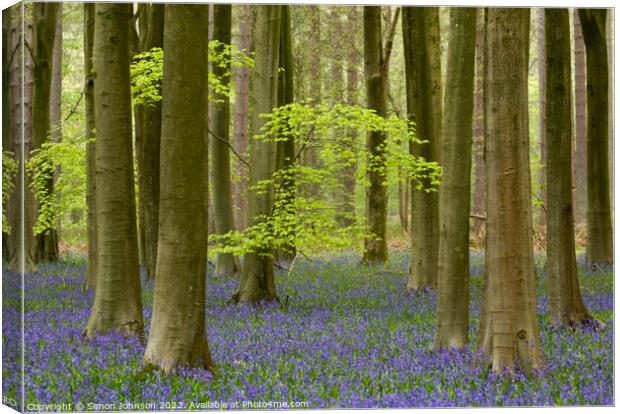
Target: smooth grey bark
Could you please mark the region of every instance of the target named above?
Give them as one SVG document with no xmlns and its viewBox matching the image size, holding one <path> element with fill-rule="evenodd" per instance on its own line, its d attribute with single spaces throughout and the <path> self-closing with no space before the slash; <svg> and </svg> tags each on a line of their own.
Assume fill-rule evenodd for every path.
<svg viewBox="0 0 620 414">
<path fill-rule="evenodd" d="M 609 137 L 608 117 L 609 113 L 608 70 L 607 43 L 605 38 L 607 9 L 580 9 L 579 13 L 586 49 L 587 123 L 587 218 L 588 242 L 586 252 L 586 262 L 590 265 L 598 265 L 609 264 L 613 262 L 613 243 L 609 183 Z"/>
<path fill-rule="evenodd" d="M 130 81 L 129 68 L 131 3 L 97 3 L 95 7 L 93 55 L 96 134 L 95 156 L 96 170 L 97 258 L 95 298 L 85 333 L 88 338 L 114 331 L 144 338 L 138 253 L 133 165 Z"/>
<path fill-rule="evenodd" d="M 451 8 L 450 13 L 450 36 L 448 46 L 447 67 L 444 100 L 445 108 L 443 149 L 443 179 L 440 187 L 438 287 L 437 328 L 435 335 L 435 348 L 464 348 L 468 342 L 469 312 L 469 220 L 471 188 L 471 160 L 474 89 L 474 77 L 476 34 L 476 8 Z"/>
<path fill-rule="evenodd" d="M 257 13 L 255 31 L 255 65 L 252 81 L 252 90 L 253 118 L 252 123 L 253 135 L 257 135 L 266 121 L 260 114 L 270 113 L 277 104 L 277 80 L 278 76 L 281 18 L 280 6 L 261 5 L 256 7 Z M 241 269 L 239 288 L 231 298 L 231 302 L 248 301 L 277 301 L 273 264 L 273 251 L 267 248 L 245 254 Z M 275 169 L 276 143 L 263 140 L 253 140 L 250 161 L 250 188 L 254 187 L 259 181 L 272 179 Z M 266 191 L 249 190 L 247 217 L 248 225 L 254 225 L 263 216 L 271 214 L 273 206 L 273 189 L 271 185 Z"/>
<path fill-rule="evenodd" d="M 213 189 L 212 193 L 215 221 L 215 234 L 224 234 L 235 229 L 231 188 L 230 151 L 229 147 L 230 137 L 229 127 L 230 113 L 230 99 L 226 96 L 219 95 L 214 92 L 215 101 L 210 104 L 211 134 L 209 138 L 212 164 L 210 170 Z M 213 5 L 213 39 L 228 46 L 231 42 L 232 5 L 217 5 Z M 238 272 L 239 264 L 235 257 L 229 253 L 218 253 L 216 257 L 215 276 L 222 277 L 232 277 Z M 230 64 L 218 64 L 212 63 L 212 73 L 224 84 L 228 84 L 230 80 Z"/>
<path fill-rule="evenodd" d="M 428 161 L 436 161 L 441 163 L 442 95 L 440 57 L 439 16 L 437 7 L 403 7 L 403 39 L 405 62 L 407 105 L 408 118 L 415 123 L 418 138 L 429 142 L 424 144 L 409 143 L 411 155 L 424 157 Z M 417 190 L 412 182 L 411 197 L 411 262 L 407 290 L 414 291 L 435 287 L 437 283 L 437 273 L 439 241 L 439 206 L 438 193 Z"/>
<path fill-rule="evenodd" d="M 87 229 L 88 251 L 87 282 L 87 286 L 91 289 L 95 289 L 96 285 L 97 253 L 97 228 L 96 197 L 96 158 L 94 85 L 93 55 L 94 39 L 94 23 L 95 3 L 84 3 L 84 73 L 85 71 L 84 88 L 85 122 L 85 137 L 87 140 L 86 148 L 87 154 L 86 170 L 87 192 L 86 196 L 87 210 Z"/>
<path fill-rule="evenodd" d="M 486 250 L 485 254 L 486 270 L 481 316 L 479 343 L 485 353 L 489 357 L 493 371 L 512 370 L 517 367 L 526 371 L 542 367 L 544 363 L 536 314 L 535 273 L 533 254 L 533 241 L 528 126 L 528 88 L 529 9 L 491 8 L 487 10 L 485 84 L 485 104 L 486 136 L 485 158 L 487 169 L 487 206 L 495 206 L 487 210 Z"/>
<path fill-rule="evenodd" d="M 486 183 L 486 171 L 484 163 L 484 107 L 483 103 L 484 63 L 484 40 L 485 34 L 484 13 L 479 12 L 478 17 L 476 39 L 475 99 L 474 104 L 473 137 L 473 149 L 474 178 L 471 210 L 474 215 L 470 233 L 475 241 L 484 242 L 484 220 L 482 219 L 486 213 L 485 199 Z"/>
<path fill-rule="evenodd" d="M 586 69 L 585 46 L 578 10 L 574 8 L 573 17 L 574 46 L 573 50 L 574 56 L 574 85 L 575 115 L 574 123 L 575 127 L 575 150 L 574 165 L 575 187 L 574 198 L 575 196 L 575 218 L 578 223 L 586 222 L 587 213 L 587 155 L 586 144 L 587 138 L 586 102 L 587 98 L 586 89 Z"/>
<path fill-rule="evenodd" d="M 579 286 L 575 249 L 572 190 L 572 136 L 571 61 L 569 13 L 567 9 L 545 9 L 544 13 L 546 28 L 545 36 L 546 90 L 546 129 L 548 164 L 546 169 L 547 191 L 547 267 L 550 316 L 554 324 L 562 326 L 574 326 L 594 319 L 583 303 Z"/>
<path fill-rule="evenodd" d="M 213 371 L 214 365 L 210 352 L 206 334 L 205 305 L 207 252 L 208 150 L 208 83 L 208 49 L 196 39 L 208 39 L 208 5 L 196 5 L 166 4 L 164 23 L 164 76 L 162 88 L 162 108 L 161 173 L 159 206 L 162 213 L 159 220 L 158 245 L 153 312 L 149 338 L 144 357 L 145 365 L 158 367 L 168 373 L 181 366 L 197 366 Z"/>
<path fill-rule="evenodd" d="M 538 8 L 536 14 L 538 63 L 537 61 L 538 79 L 539 107 L 538 126 L 540 162 L 541 166 L 538 172 L 538 183 L 540 188 L 539 195 L 541 205 L 539 208 L 539 231 L 546 234 L 546 206 L 547 202 L 546 191 L 546 167 L 547 161 L 546 142 L 546 121 L 545 110 L 546 94 L 545 47 L 545 33 L 546 29 L 545 20 L 545 9 Z"/>
</svg>

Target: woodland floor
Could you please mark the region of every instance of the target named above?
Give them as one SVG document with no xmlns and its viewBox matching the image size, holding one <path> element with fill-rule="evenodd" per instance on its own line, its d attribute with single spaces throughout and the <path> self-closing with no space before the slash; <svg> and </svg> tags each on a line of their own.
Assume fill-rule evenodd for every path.
<svg viewBox="0 0 620 414">
<path fill-rule="evenodd" d="M 551 330 L 546 316 L 547 302 L 544 292 L 545 275 L 539 269 L 538 306 L 544 352 L 548 364 L 546 370 L 527 377 L 519 374 L 514 377 L 492 374 L 475 348 L 484 258 L 476 252 L 472 257 L 471 350 L 459 353 L 431 351 L 435 320 L 436 293 L 430 291 L 415 295 L 405 294 L 406 253 L 394 253 L 386 268 L 363 268 L 356 255 L 333 256 L 311 262 L 299 259 L 289 277 L 284 273 L 277 274 L 278 295 L 288 304 L 257 307 L 225 305 L 237 285 L 235 280 L 215 280 L 209 275 L 207 305 L 208 340 L 219 371 L 216 377 L 199 370 L 187 370 L 165 378 L 158 372 L 142 373 L 143 344 L 112 335 L 87 343 L 82 336 L 94 294 L 85 290 L 85 264 L 82 258 L 66 257 L 62 263 L 40 267 L 40 272 L 25 276 L 25 404 L 73 404 L 66 407 L 78 411 L 133 408 L 119 404 L 131 402 L 134 409 L 203 409 L 224 403 L 230 408 L 248 408 L 247 402 L 306 402 L 308 408 L 331 407 L 369 407 L 613 405 L 613 274 L 611 270 L 586 271 L 580 265 L 580 281 L 586 306 L 608 326 L 602 332 L 583 327 L 572 332 Z M 20 283 L 16 274 L 3 273 L 3 395 L 19 399 L 20 355 Z M 152 307 L 152 287 L 146 287 L 143 297 L 145 322 L 148 331 Z"/>
</svg>

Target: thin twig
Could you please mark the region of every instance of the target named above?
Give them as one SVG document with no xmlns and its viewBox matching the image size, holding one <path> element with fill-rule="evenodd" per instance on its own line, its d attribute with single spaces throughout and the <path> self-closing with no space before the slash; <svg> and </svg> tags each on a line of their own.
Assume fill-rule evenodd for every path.
<svg viewBox="0 0 620 414">
<path fill-rule="evenodd" d="M 77 101 L 76 102 L 73 106 L 69 113 L 65 118 L 64 121 L 66 121 L 75 113 L 77 113 L 77 108 L 79 105 L 82 99 L 84 94 L 84 90 L 83 89 L 79 96 Z"/>
<path fill-rule="evenodd" d="M 468 216 L 471 218 L 472 218 L 484 221 L 486 220 L 486 217 L 481 215 L 473 214 L 473 213 Z"/>
<path fill-rule="evenodd" d="M 234 148 L 230 143 L 229 141 L 222 138 L 216 134 L 210 129 L 208 129 L 208 132 L 214 137 L 228 146 L 232 153 L 243 163 L 251 170 L 251 166 L 250 165 L 241 155 L 236 152 Z"/>
<path fill-rule="evenodd" d="M 389 68 L 389 63 L 391 52 L 393 47 L 393 43 L 396 31 L 397 22 L 399 17 L 401 7 L 397 7 L 389 29 L 388 36 L 384 49 L 384 53 L 383 60 L 381 70 L 386 74 Z"/>
</svg>

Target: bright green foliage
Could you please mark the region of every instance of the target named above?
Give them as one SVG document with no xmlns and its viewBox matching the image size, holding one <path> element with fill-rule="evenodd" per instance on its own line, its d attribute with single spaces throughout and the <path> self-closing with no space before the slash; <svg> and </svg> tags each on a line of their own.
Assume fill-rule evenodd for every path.
<svg viewBox="0 0 620 414">
<path fill-rule="evenodd" d="M 137 106 L 152 106 L 161 99 L 161 88 L 163 76 L 163 65 L 164 53 L 161 48 L 153 48 L 148 51 L 135 56 L 130 68 L 133 104 Z M 254 67 L 254 61 L 243 52 L 233 45 L 224 44 L 216 40 L 209 41 L 209 62 L 222 68 Z M 210 71 L 209 76 L 210 102 L 215 102 L 214 94 L 222 96 L 235 96 L 231 85 L 223 82 Z M 230 75 L 229 70 L 226 74 Z"/>
<path fill-rule="evenodd" d="M 367 174 L 369 170 L 386 169 L 387 181 L 399 179 L 397 169 L 407 172 L 399 178 L 406 178 L 418 183 L 417 188 L 422 191 L 435 191 L 441 175 L 441 169 L 436 162 L 428 162 L 420 157 L 414 157 L 402 149 L 399 143 L 409 141 L 420 142 L 415 135 L 415 127 L 411 122 L 394 116 L 386 118 L 377 115 L 374 111 L 356 106 L 340 104 L 330 105 L 321 104 L 314 106 L 295 103 L 276 108 L 272 113 L 263 115 L 269 119 L 256 139 L 282 141 L 292 136 L 296 143 L 296 158 L 300 157 L 302 152 L 314 146 L 320 159 L 320 169 L 296 164 L 288 169 L 276 171 L 271 179 L 260 182 L 253 190 L 267 191 L 272 187 L 274 194 L 274 206 L 270 215 L 261 217 L 258 223 L 241 232 L 233 231 L 224 235 L 212 235 L 210 240 L 218 244 L 212 251 L 232 253 L 238 255 L 250 252 L 266 250 L 281 250 L 294 245 L 301 251 L 339 249 L 354 247 L 365 237 L 371 237 L 362 216 L 352 217 L 357 224 L 343 229 L 337 222 L 336 214 L 344 214 L 335 194 L 351 190 L 342 186 L 337 174 L 352 163 L 357 164 L 357 181 L 364 186 L 368 185 Z M 385 166 L 371 155 L 364 146 L 348 134 L 355 129 L 359 132 L 384 131 L 389 136 L 384 149 L 386 160 Z M 311 184 L 321 184 L 321 196 L 313 197 L 298 189 Z M 296 188 L 294 196 L 285 192 L 285 181 L 294 179 Z M 426 180 L 431 183 L 431 187 L 423 187 Z M 333 131 L 339 131 L 340 136 L 335 136 Z"/>
<path fill-rule="evenodd" d="M 18 168 L 17 164 L 13 157 L 12 153 L 8 151 L 3 151 L 2 156 L 2 207 L 3 205 L 2 214 L 2 231 L 10 235 L 11 229 L 6 216 L 6 208 L 10 195 L 13 190 L 13 178 Z"/>
<path fill-rule="evenodd" d="M 49 142 L 43 144 L 40 149 L 34 150 L 26 164 L 26 169 L 33 179 L 31 185 L 39 206 L 37 221 L 34 227 L 34 234 L 42 234 L 55 228 L 62 213 L 70 213 L 74 211 L 83 211 L 85 207 L 86 178 L 85 165 L 85 155 L 83 147 L 70 142 Z M 47 187 L 49 180 L 53 177 L 56 170 L 58 170 L 57 178 L 54 184 L 54 192 L 50 194 Z M 78 223 L 62 223 L 66 226 L 85 227 L 81 219 Z"/>
</svg>

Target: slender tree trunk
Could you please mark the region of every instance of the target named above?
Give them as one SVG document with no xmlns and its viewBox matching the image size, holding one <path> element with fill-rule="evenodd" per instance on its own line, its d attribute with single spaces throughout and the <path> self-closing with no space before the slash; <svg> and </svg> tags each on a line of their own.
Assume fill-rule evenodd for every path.
<svg viewBox="0 0 620 414">
<path fill-rule="evenodd" d="M 485 87 L 486 143 L 485 155 L 487 170 L 487 206 L 495 206 L 487 212 L 486 269 L 485 291 L 481 312 L 480 343 L 484 351 L 490 358 L 494 371 L 513 370 L 515 365 L 525 370 L 539 368 L 544 364 L 536 315 L 535 275 L 534 270 L 530 172 L 529 165 L 527 72 L 528 68 L 529 28 L 529 9 L 490 8 L 487 12 Z"/>
<path fill-rule="evenodd" d="M 278 101 L 277 106 L 282 106 L 293 103 L 295 97 L 294 90 L 292 45 L 291 32 L 290 6 L 282 5 L 282 17 L 280 35 L 279 60 L 279 65 L 281 69 L 278 73 Z M 282 184 L 277 187 L 282 194 L 275 197 L 284 197 L 285 202 L 280 208 L 287 209 L 295 215 L 295 182 L 294 178 L 295 152 L 295 143 L 294 136 L 289 135 L 286 139 L 277 143 L 276 168 L 289 172 L 284 175 Z M 296 248 L 294 243 L 290 243 L 277 252 L 277 258 L 284 260 L 292 260 L 296 254 Z M 289 235 L 293 237 L 295 229 L 293 227 Z"/>
<path fill-rule="evenodd" d="M 249 133 L 249 128 L 248 124 L 249 112 L 250 67 L 242 67 L 237 69 L 235 81 L 235 88 L 236 92 L 232 144 L 235 151 L 246 158 L 248 153 Z M 237 159 L 235 159 L 233 166 L 234 175 L 238 178 L 233 183 L 234 222 L 238 230 L 244 230 L 247 226 L 246 218 L 247 204 L 248 180 L 248 173 L 247 166 Z M 239 23 L 239 34 L 238 47 L 245 53 L 249 55 L 251 48 L 252 6 L 248 5 L 239 5 L 234 7 L 238 9 Z"/>
<path fill-rule="evenodd" d="M 359 102 L 359 77 L 360 57 L 357 46 L 357 41 L 360 23 L 359 14 L 359 10 L 357 6 L 349 6 L 347 14 L 348 23 L 347 26 L 347 36 L 350 42 L 348 51 L 348 55 L 346 71 L 346 101 L 348 105 L 357 105 Z M 340 220 L 342 226 L 347 227 L 355 224 L 356 220 L 355 202 L 356 174 L 357 164 L 354 162 L 343 169 L 341 180 L 341 184 L 343 188 L 342 195 Z M 357 141 L 358 131 L 354 128 L 350 128 L 345 135 L 349 137 L 351 145 Z"/>
<path fill-rule="evenodd" d="M 50 136 L 52 142 L 61 142 L 62 138 L 62 87 L 63 69 L 62 64 L 63 42 L 62 36 L 63 30 L 63 3 L 58 3 L 58 8 L 52 56 L 52 71 L 51 84 L 50 107 L 50 126 L 51 124 Z M 56 222 L 56 231 L 57 247 L 59 243 L 61 235 L 61 219 L 59 215 Z M 57 166 L 54 173 L 53 183 L 56 182 L 61 172 L 60 166 Z M 60 203 L 62 195 L 58 194 L 55 197 L 56 201 Z"/>
<path fill-rule="evenodd" d="M 33 105 L 33 127 L 35 150 L 50 140 L 51 127 L 50 112 L 52 73 L 52 59 L 59 3 L 33 3 L 33 21 L 35 32 L 32 48 L 35 63 L 34 68 Z M 47 229 L 44 233 L 36 235 L 36 261 L 53 261 L 58 259 L 58 244 L 56 227 Z M 54 179 L 52 175 L 47 182 L 47 194 L 53 194 L 54 186 Z"/>
<path fill-rule="evenodd" d="M 143 137 L 141 150 L 143 174 L 141 184 L 141 199 L 143 203 L 144 240 L 143 244 L 146 273 L 148 278 L 154 278 L 156 271 L 159 210 L 160 164 L 161 119 L 161 100 L 150 106 L 142 107 L 142 133 Z M 147 31 L 144 37 L 143 50 L 147 51 L 153 48 L 163 48 L 164 28 L 164 4 L 157 4 L 153 3 L 148 6 L 146 20 Z"/>
<path fill-rule="evenodd" d="M 484 13 L 480 12 L 478 15 L 476 47 L 476 71 L 473 131 L 473 147 L 474 179 L 474 185 L 472 201 L 472 212 L 477 216 L 484 216 L 486 213 L 485 200 L 486 178 L 486 172 L 484 160 L 484 107 L 483 103 L 484 99 L 483 95 L 484 71 L 484 40 L 485 34 Z M 475 240 L 484 241 L 484 220 L 478 219 L 474 219 L 471 228 L 471 233 Z"/>
<path fill-rule="evenodd" d="M 575 250 L 572 191 L 571 151 L 572 147 L 571 109 L 571 64 L 569 11 L 565 9 L 545 9 L 546 79 L 546 131 L 548 162 L 546 173 L 548 206 L 547 217 L 547 269 L 548 273 L 550 314 L 553 322 L 558 325 L 571 326 L 592 319 L 582 300 L 578 282 Z"/>
<path fill-rule="evenodd" d="M 95 8 L 95 19 L 93 53 L 93 68 L 96 75 L 94 85 L 96 136 L 96 186 L 97 258 L 95 299 L 86 329 L 86 337 L 91 338 L 100 333 L 115 331 L 125 334 L 143 336 L 143 324 L 137 238 L 132 147 L 130 79 L 129 74 L 129 34 L 131 14 L 131 3 L 96 3 Z"/>
<path fill-rule="evenodd" d="M 211 170 L 211 182 L 213 186 L 212 196 L 214 204 L 215 234 L 224 234 L 235 229 L 234 221 L 231 188 L 230 151 L 227 143 L 230 141 L 229 134 L 230 105 L 229 98 L 215 93 L 215 97 L 218 102 L 214 102 L 210 105 L 212 122 L 210 129 L 214 133 L 209 137 L 212 163 Z M 232 5 L 213 5 L 214 12 L 213 39 L 227 45 L 231 44 L 231 19 Z M 234 276 L 238 270 L 238 264 L 231 253 L 219 253 L 216 258 L 215 276 Z M 213 74 L 225 84 L 229 83 L 230 64 L 212 64 Z"/>
<path fill-rule="evenodd" d="M 450 13 L 450 36 L 448 48 L 445 94 L 444 140 L 442 153 L 444 158 L 443 173 L 443 182 L 440 188 L 438 287 L 438 320 L 435 342 L 435 348 L 465 347 L 468 343 L 469 307 L 469 219 L 471 188 L 471 152 L 474 94 L 473 96 L 476 37 L 476 8 L 451 8 Z"/>
<path fill-rule="evenodd" d="M 422 156 L 428 161 L 441 161 L 441 128 L 442 124 L 440 52 L 439 25 L 438 8 L 403 7 L 403 37 L 406 71 L 407 110 L 409 119 L 415 122 L 418 138 L 429 142 L 425 144 L 410 144 L 410 152 L 416 156 Z M 437 271 L 439 242 L 439 206 L 438 193 L 417 190 L 412 182 L 411 197 L 411 234 L 412 242 L 410 272 L 406 290 L 415 291 L 437 285 Z"/>
<path fill-rule="evenodd" d="M 539 103 L 539 113 L 538 122 L 540 157 L 541 168 L 538 173 L 540 191 L 539 196 L 542 204 L 539 210 L 539 231 L 546 235 L 546 205 L 547 201 L 546 192 L 546 167 L 547 161 L 546 142 L 546 131 L 545 104 L 546 100 L 545 51 L 545 32 L 546 28 L 544 15 L 545 9 L 537 8 L 537 35 L 538 57 L 538 81 Z"/>
<path fill-rule="evenodd" d="M 144 358 L 146 364 L 156 366 L 168 373 L 180 366 L 198 366 L 213 371 L 214 367 L 206 335 L 205 306 L 207 251 L 207 223 L 208 163 L 207 124 L 208 96 L 207 85 L 208 51 L 200 39 L 208 39 L 208 5 L 176 5 L 166 4 L 165 8 L 164 61 L 164 76 L 162 92 L 162 117 L 160 211 L 167 213 L 160 215 L 153 315 L 149 338 Z"/>
<path fill-rule="evenodd" d="M 321 65 L 325 63 L 321 58 L 323 51 L 323 45 L 321 42 L 321 8 L 318 6 L 308 6 L 309 17 L 311 29 L 310 46 L 310 83 L 309 99 L 311 105 L 316 105 L 321 103 L 323 98 L 321 76 Z M 302 161 L 304 165 L 313 168 L 320 168 L 320 165 L 317 152 L 317 148 L 313 145 L 307 146 L 302 155 L 303 157 Z M 304 187 L 303 192 L 312 198 L 320 197 L 320 184 L 312 183 Z"/>
<path fill-rule="evenodd" d="M 378 131 L 370 131 L 367 136 L 367 149 L 372 158 L 372 164 L 369 168 L 368 177 L 370 185 L 366 190 L 366 212 L 369 229 L 372 236 L 365 239 L 363 261 L 369 263 L 386 261 L 388 257 L 386 234 L 387 204 L 387 188 L 384 184 L 386 179 L 385 162 L 385 156 L 386 134 Z M 381 21 L 381 6 L 364 6 L 364 63 L 366 83 L 367 105 L 369 109 L 375 110 L 378 115 L 385 117 L 387 112 L 387 74 L 383 55 Z"/>
<path fill-rule="evenodd" d="M 279 57 L 281 18 L 280 6 L 260 5 L 257 9 L 257 17 L 255 29 L 255 65 L 252 83 L 253 117 L 252 123 L 253 135 L 257 135 L 266 121 L 260 114 L 270 113 L 277 104 L 277 76 L 279 65 Z M 262 250 L 245 254 L 241 270 L 240 284 L 237 291 L 231 299 L 232 302 L 247 301 L 251 302 L 263 300 L 268 301 L 277 300 L 273 267 L 273 251 Z M 259 181 L 272 179 L 275 169 L 276 143 L 262 140 L 253 140 L 252 145 L 250 180 L 250 187 L 254 187 Z M 251 189 L 248 198 L 248 225 L 254 225 L 263 216 L 271 214 L 273 206 L 273 187 L 260 192 Z"/>
<path fill-rule="evenodd" d="M 7 268 L 14 271 L 27 272 L 32 272 L 36 270 L 35 261 L 36 247 L 33 229 L 36 219 L 35 201 L 31 186 L 31 176 L 25 172 L 25 163 L 34 147 L 32 116 L 33 106 L 33 71 L 34 63 L 30 52 L 26 44 L 31 45 L 33 34 L 32 20 L 27 18 L 26 6 L 22 3 L 14 8 L 17 15 L 11 21 L 10 37 L 13 43 L 11 50 L 15 52 L 10 64 L 10 99 L 12 121 L 10 134 L 12 150 L 18 166 L 14 183 L 14 194 L 9 203 L 11 207 L 7 218 L 12 231 L 9 247 Z M 24 26 L 22 31 L 22 19 Z"/>
<path fill-rule="evenodd" d="M 574 34 L 574 76 L 575 98 L 575 158 L 574 162 L 575 186 L 575 215 L 576 221 L 580 223 L 585 221 L 587 212 L 587 175 L 586 124 L 586 101 L 587 97 L 586 92 L 586 69 L 585 46 L 579 17 L 577 8 L 573 12 Z"/>
<path fill-rule="evenodd" d="M 97 243 L 96 176 L 95 108 L 94 95 L 94 73 L 93 69 L 94 25 L 95 3 L 84 3 L 84 69 L 85 75 L 84 94 L 85 116 L 85 136 L 87 140 L 86 148 L 87 154 L 86 172 L 87 188 L 86 200 L 87 204 L 87 223 L 88 255 L 87 284 L 90 289 L 95 289 L 96 285 L 97 257 Z"/>
<path fill-rule="evenodd" d="M 11 118 L 12 114 L 11 108 L 10 83 L 10 65 L 11 59 L 16 59 L 12 52 L 15 48 L 11 34 L 12 12 L 12 8 L 8 7 L 2 11 L 2 149 L 3 153 L 7 151 L 12 153 L 13 149 L 11 143 L 11 129 L 14 122 Z M 11 232 L 15 233 L 17 230 L 10 230 L 5 233 L 3 225 L 2 240 L 2 257 L 3 263 L 9 262 L 9 253 L 13 248 L 9 245 L 14 241 L 11 237 Z M 11 214 L 11 201 L 15 196 L 17 188 L 14 188 L 8 199 L 3 201 L 3 212 L 6 214 L 2 217 L 8 221 Z M 16 154 L 12 154 L 14 160 Z M 12 180 L 13 185 L 15 180 Z"/>
<path fill-rule="evenodd" d="M 587 72 L 587 195 L 588 199 L 587 214 L 588 243 L 586 253 L 586 260 L 589 265 L 601 265 L 613 262 L 613 246 L 610 204 L 609 181 L 608 150 L 609 143 L 608 136 L 609 131 L 608 126 L 608 68 L 607 47 L 605 38 L 607 9 L 580 9 L 579 14 L 585 43 Z"/>
</svg>

